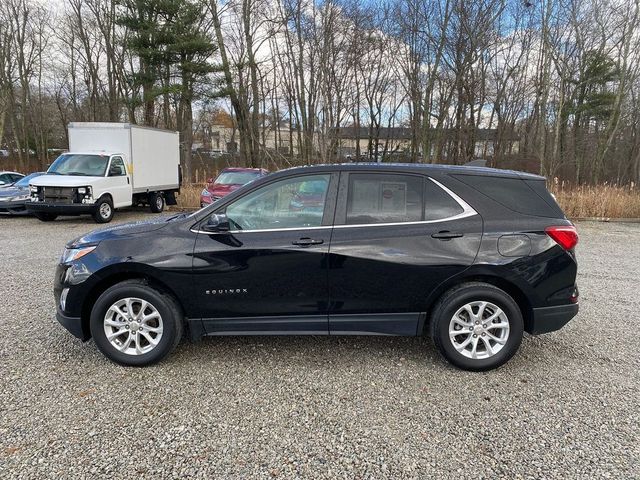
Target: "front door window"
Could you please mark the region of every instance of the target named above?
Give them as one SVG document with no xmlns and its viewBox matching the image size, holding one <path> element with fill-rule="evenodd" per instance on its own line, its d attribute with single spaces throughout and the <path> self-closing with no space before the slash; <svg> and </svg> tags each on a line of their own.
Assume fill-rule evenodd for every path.
<svg viewBox="0 0 640 480">
<path fill-rule="evenodd" d="M 252 230 L 281 229 L 285 228 L 296 229 L 321 226 L 326 200 L 330 176 L 331 175 L 310 175 L 281 180 L 262 187 L 235 201 L 226 208 L 226 214 L 232 230 Z"/>
</svg>

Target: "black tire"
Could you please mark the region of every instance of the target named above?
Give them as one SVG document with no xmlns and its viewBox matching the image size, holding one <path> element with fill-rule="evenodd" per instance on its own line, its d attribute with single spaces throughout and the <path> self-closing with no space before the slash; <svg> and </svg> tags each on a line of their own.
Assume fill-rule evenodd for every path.
<svg viewBox="0 0 640 480">
<path fill-rule="evenodd" d="M 165 201 L 164 196 L 160 193 L 155 193 L 149 194 L 149 201 L 150 209 L 152 213 L 161 213 L 164 209 L 165 205 Z"/>
<path fill-rule="evenodd" d="M 113 203 L 110 197 L 106 196 L 102 196 L 96 203 L 96 206 L 93 215 L 94 221 L 97 223 L 108 223 L 112 220 L 114 213 Z"/>
<path fill-rule="evenodd" d="M 479 282 L 470 282 L 455 287 L 445 293 L 437 302 L 432 312 L 430 326 L 432 338 L 437 349 L 450 363 L 461 369 L 473 371 L 484 371 L 496 368 L 507 362 L 517 351 L 522 341 L 524 326 L 522 315 L 519 307 L 512 297 L 502 290 L 492 285 Z M 450 323 L 458 310 L 473 301 L 487 301 L 500 308 L 506 315 L 509 325 L 509 332 L 506 341 L 499 351 L 487 358 L 469 358 L 458 351 L 449 336 Z M 454 338 L 461 343 L 470 337 L 464 335 L 474 335 L 466 333 Z M 479 338 L 476 343 L 481 344 L 479 348 L 488 353 L 483 339 Z M 492 313 L 488 310 L 485 317 Z M 477 333 L 479 337 L 484 335 Z M 479 310 L 473 313 L 478 314 Z"/>
<path fill-rule="evenodd" d="M 182 337 L 183 331 L 183 319 L 180 309 L 172 297 L 149 286 L 142 280 L 129 280 L 114 285 L 102 293 L 92 308 L 90 320 L 90 328 L 91 334 L 99 350 L 109 359 L 118 364 L 128 366 L 147 366 L 158 362 L 165 358 L 177 345 Z M 109 308 L 118 301 L 130 297 L 144 300 L 153 306 L 161 316 L 163 330 L 158 344 L 148 352 L 136 355 L 128 354 L 118 350 L 107 338 L 105 331 L 104 320 Z M 128 335 L 129 329 L 122 335 Z"/>
<path fill-rule="evenodd" d="M 33 214 L 40 220 L 44 222 L 49 222 L 53 221 L 57 218 L 57 214 L 42 212 L 38 212 Z"/>
</svg>

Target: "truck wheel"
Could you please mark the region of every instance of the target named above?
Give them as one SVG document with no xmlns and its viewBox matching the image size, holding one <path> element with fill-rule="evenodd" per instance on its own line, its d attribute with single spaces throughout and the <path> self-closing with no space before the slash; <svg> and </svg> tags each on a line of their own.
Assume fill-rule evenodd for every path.
<svg viewBox="0 0 640 480">
<path fill-rule="evenodd" d="M 144 366 L 158 362 L 168 355 L 178 344 L 183 332 L 182 315 L 178 306 L 171 296 L 161 293 L 140 280 L 129 280 L 114 285 L 101 294 L 93 306 L 90 317 L 90 326 L 91 334 L 99 350 L 113 362 L 129 366 Z"/>
<path fill-rule="evenodd" d="M 160 193 L 151 193 L 149 199 L 150 209 L 152 213 L 160 213 L 164 210 L 165 204 L 164 196 Z"/>
<path fill-rule="evenodd" d="M 112 202 L 109 197 L 101 197 L 96 203 L 96 207 L 94 212 L 93 217 L 96 223 L 107 223 L 111 221 L 113 217 L 114 211 Z"/>
<path fill-rule="evenodd" d="M 478 282 L 469 282 L 453 288 L 443 295 L 437 303 L 431 317 L 431 334 L 436 347 L 449 362 L 462 369 L 473 371 L 483 371 L 497 368 L 506 362 L 516 353 L 522 340 L 524 327 L 522 314 L 518 305 L 506 292 L 492 285 Z"/>
<path fill-rule="evenodd" d="M 53 221 L 57 218 L 57 214 L 39 212 L 34 214 L 38 219 L 44 222 L 48 222 Z"/>
</svg>

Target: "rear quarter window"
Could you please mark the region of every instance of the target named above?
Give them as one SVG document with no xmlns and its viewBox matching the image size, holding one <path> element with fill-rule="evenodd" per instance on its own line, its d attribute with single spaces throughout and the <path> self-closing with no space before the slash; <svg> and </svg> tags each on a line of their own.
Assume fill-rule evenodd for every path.
<svg viewBox="0 0 640 480">
<path fill-rule="evenodd" d="M 546 188 L 545 180 L 523 180 L 519 178 L 512 178 L 492 176 L 456 174 L 452 176 L 500 204 L 513 211 L 527 215 L 547 217 L 565 217 L 562 211 Z"/>
<path fill-rule="evenodd" d="M 425 210 L 424 219 L 428 221 L 440 220 L 456 216 L 464 212 L 463 207 L 459 204 L 445 191 L 431 180 L 425 181 Z"/>
</svg>

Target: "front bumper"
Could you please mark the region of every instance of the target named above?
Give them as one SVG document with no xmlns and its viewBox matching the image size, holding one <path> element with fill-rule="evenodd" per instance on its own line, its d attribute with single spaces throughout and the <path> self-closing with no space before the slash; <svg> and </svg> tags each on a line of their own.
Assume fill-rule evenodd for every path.
<svg viewBox="0 0 640 480">
<path fill-rule="evenodd" d="M 21 201 L 5 202 L 0 202 L 0 215 L 28 215 L 29 213 L 27 207 L 28 200 L 19 200 Z"/>
<path fill-rule="evenodd" d="M 87 330 L 83 325 L 80 317 L 74 317 L 66 316 L 64 312 L 61 311 L 59 305 L 56 314 L 56 318 L 61 325 L 65 327 L 68 331 L 76 337 L 83 341 L 89 340 L 90 334 Z"/>
<path fill-rule="evenodd" d="M 96 207 L 95 204 L 54 204 L 43 202 L 29 202 L 27 206 L 27 211 L 35 213 L 51 213 L 61 215 L 69 215 L 90 214 L 94 212 Z"/>
<path fill-rule="evenodd" d="M 564 305 L 545 307 L 533 308 L 533 314 L 527 329 L 528 333 L 535 335 L 552 332 L 560 329 L 570 321 L 579 312 L 579 307 L 577 303 Z"/>
<path fill-rule="evenodd" d="M 71 266 L 63 264 L 58 264 L 55 271 L 53 292 L 56 309 L 56 320 L 72 334 L 83 341 L 87 341 L 91 337 L 88 322 L 83 322 L 81 316 L 80 303 L 79 299 L 84 298 L 86 291 L 78 290 L 66 282 L 67 271 Z M 69 289 L 66 295 L 65 307 L 67 311 L 62 310 L 60 299 L 65 289 Z"/>
</svg>

